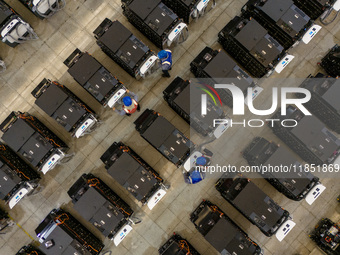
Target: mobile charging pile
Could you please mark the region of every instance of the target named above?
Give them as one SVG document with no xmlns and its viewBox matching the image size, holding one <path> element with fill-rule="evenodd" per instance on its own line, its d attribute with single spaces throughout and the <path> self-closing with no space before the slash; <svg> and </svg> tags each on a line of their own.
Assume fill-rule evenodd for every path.
<svg viewBox="0 0 340 255">
<path fill-rule="evenodd" d="M 232 20 L 220 31 L 218 40 L 226 51 L 250 74 L 254 77 L 261 78 L 266 75 L 269 76 L 274 70 L 280 72 L 293 60 L 294 56 L 287 54 L 285 49 L 276 39 L 276 37 L 272 37 L 267 29 L 255 19 L 236 16 L 233 20 Z"/>
<path fill-rule="evenodd" d="M 146 109 L 139 117 L 134 123 L 136 129 L 145 140 L 157 150 L 166 158 L 178 167 L 180 167 L 189 157 L 191 153 L 195 148 L 195 145 L 181 132 L 166 119 L 158 113 L 150 109 Z"/>
<path fill-rule="evenodd" d="M 259 255 L 263 254 L 261 247 L 249 237 L 247 233 L 243 230 L 233 221 L 216 205 L 208 201 L 204 200 L 200 204 L 190 215 L 190 220 L 194 225 L 197 230 L 205 239 L 208 242 L 221 254 L 240 254 Z"/>
<path fill-rule="evenodd" d="M 248 73 L 241 68 L 230 56 L 223 51 L 219 50 L 214 50 L 206 46 L 192 62 L 191 61 L 190 68 L 191 72 L 198 78 L 198 82 L 201 82 L 202 87 L 211 94 L 215 101 L 219 101 L 222 107 L 222 103 L 233 109 L 233 98 L 231 92 L 226 89 L 215 89 L 215 84 L 232 84 L 240 88 L 246 98 L 251 97 L 253 100 L 258 97 L 263 90 L 260 86 L 258 86 Z M 252 88 L 252 94 L 248 96 L 248 88 Z"/>
<path fill-rule="evenodd" d="M 41 19 L 49 18 L 50 17 L 65 7 L 66 3 L 65 0 L 18 0 L 34 14 Z"/>
<path fill-rule="evenodd" d="M 11 47 L 14 47 L 29 40 L 34 40 L 39 38 L 34 31 L 28 23 L 23 20 L 21 16 L 16 13 L 11 7 L 1 0 L 0 3 L 0 30 L 1 40 L 5 43 Z"/>
<path fill-rule="evenodd" d="M 270 184 L 287 197 L 298 202 L 304 198 L 309 205 L 313 204 L 317 198 L 319 198 L 322 193 L 326 188 L 319 182 L 319 178 L 315 176 L 304 168 L 296 156 L 283 146 L 280 146 L 261 137 L 256 137 L 243 152 L 243 156 L 251 166 L 271 166 L 275 167 L 283 165 L 288 167 L 292 166 L 296 166 L 296 172 L 293 168 L 290 172 L 267 171 L 269 172 L 261 171 L 260 173 Z"/>
<path fill-rule="evenodd" d="M 123 13 L 129 21 L 132 24 L 159 48 L 164 49 L 169 47 L 175 44 L 184 42 L 188 37 L 189 34 L 187 24 L 182 21 L 175 13 L 159 0 L 122 0 Z"/>
<path fill-rule="evenodd" d="M 133 77 L 137 79 L 146 77 L 154 72 L 159 68 L 157 56 L 140 40 L 133 35 L 130 31 L 117 20 L 112 22 L 111 20 L 105 19 L 94 32 L 97 43 L 102 50 L 113 60 L 123 68 L 128 73 Z"/>
<path fill-rule="evenodd" d="M 81 86 L 89 93 L 102 105 L 106 107 L 112 108 L 115 103 L 121 98 L 123 90 L 126 91 L 125 87 L 124 87 L 122 82 L 121 82 L 93 57 L 89 54 L 85 52 L 82 52 L 77 48 L 64 62 L 65 65 L 69 67 L 68 72 L 78 83 Z"/>
<path fill-rule="evenodd" d="M 99 255 L 105 245 L 83 225 L 69 213 L 61 209 L 54 209 L 44 219 L 35 230 L 38 239 L 41 244 L 39 248 L 44 254 L 49 255 L 77 254 L 88 255 Z"/>
<path fill-rule="evenodd" d="M 57 82 L 44 79 L 40 83 L 31 93 L 36 99 L 35 104 L 41 108 L 44 112 L 55 120 L 69 132 L 74 137 L 79 138 L 92 132 L 98 124 L 97 116 L 94 111 L 65 86 L 60 84 Z"/>
<path fill-rule="evenodd" d="M 269 34 L 277 40 L 284 48 L 286 50 L 297 45 L 301 40 L 306 44 L 308 44 L 320 30 L 321 26 L 313 24 L 313 20 L 299 8 L 295 4 L 293 0 L 249 0 L 244 6 L 242 10 L 242 16 L 249 18 L 253 18 L 263 26 L 264 28 L 268 30 Z"/>
<path fill-rule="evenodd" d="M 90 174 L 83 174 L 74 184 L 69 190 L 68 195 L 72 198 L 73 207 L 83 218 L 92 224 L 106 237 L 113 241 L 116 246 L 133 230 L 131 225 L 136 223 L 136 218 L 133 217 L 133 211 L 129 205 L 123 200 L 100 179 Z"/>
<path fill-rule="evenodd" d="M 24 158 L 34 167 L 35 167 L 44 174 L 53 169 L 57 165 L 70 159 L 74 154 L 65 154 L 69 149 L 67 145 L 56 135 L 35 117 L 27 113 L 13 112 L 1 123 L 0 128 L 3 133 L 2 140 L 13 150 Z"/>
<path fill-rule="evenodd" d="M 195 21 L 202 17 L 217 5 L 215 0 L 163 0 L 161 1 L 165 4 L 172 10 L 181 18 L 183 19 L 186 24 L 190 24 L 191 22 L 195 20 Z"/>
<path fill-rule="evenodd" d="M 202 95 L 206 95 L 205 90 L 208 89 L 205 85 L 198 83 L 195 79 L 192 81 L 184 80 L 177 76 L 163 92 L 163 96 L 165 100 L 174 111 L 180 116 L 194 129 L 203 136 L 208 136 L 218 138 L 230 127 L 227 125 L 220 125 L 216 127 L 213 126 L 213 119 L 226 119 L 226 115 L 220 105 L 216 102 L 215 98 L 211 99 L 212 98 L 207 99 L 207 110 L 208 114 L 204 115 L 201 114 L 201 101 Z"/>
<path fill-rule="evenodd" d="M 4 200 L 8 204 L 11 210 L 16 204 L 26 196 L 33 194 L 34 190 L 38 189 L 38 184 L 40 177 L 38 173 L 34 170 L 11 149 L 6 145 L 0 143 L 0 199 Z"/>
<path fill-rule="evenodd" d="M 139 201 L 143 204 L 147 204 L 148 208 L 152 210 L 162 198 L 166 195 L 168 187 L 164 183 L 164 181 L 156 171 L 151 167 L 135 152 L 129 147 L 120 142 L 118 143 L 115 142 L 101 157 L 101 161 L 104 163 L 109 175 L 117 181 L 120 185 L 126 189 Z"/>
<path fill-rule="evenodd" d="M 282 208 L 276 203 L 257 186 L 248 179 L 238 174 L 226 174 L 215 184 L 216 188 L 220 193 L 223 198 L 227 201 L 254 225 L 260 229 L 262 233 L 269 237 L 275 235 L 277 239 L 281 242 L 296 225 L 291 219 L 290 213 Z"/>
</svg>

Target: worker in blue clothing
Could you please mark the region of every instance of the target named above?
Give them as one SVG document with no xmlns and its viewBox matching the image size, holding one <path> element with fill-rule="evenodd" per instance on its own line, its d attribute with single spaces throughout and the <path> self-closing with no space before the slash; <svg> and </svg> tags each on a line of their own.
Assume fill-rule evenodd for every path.
<svg viewBox="0 0 340 255">
<path fill-rule="evenodd" d="M 158 57 L 161 61 L 161 66 L 163 74 L 161 75 L 164 77 L 170 77 L 169 70 L 173 69 L 172 68 L 172 52 L 170 50 L 166 49 L 167 50 L 163 50 L 158 53 Z"/>
<path fill-rule="evenodd" d="M 204 170 L 204 167 L 210 166 L 213 153 L 207 149 L 204 149 L 201 156 L 197 158 L 192 169 L 189 171 L 184 170 L 183 173 L 185 182 L 189 184 L 195 184 L 200 182 L 205 179 L 206 175 L 206 170 Z"/>
</svg>

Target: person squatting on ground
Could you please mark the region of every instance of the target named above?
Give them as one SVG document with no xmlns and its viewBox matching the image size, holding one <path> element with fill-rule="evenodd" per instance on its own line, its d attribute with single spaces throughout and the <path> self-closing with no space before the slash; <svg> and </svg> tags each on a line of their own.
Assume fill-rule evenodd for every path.
<svg viewBox="0 0 340 255">
<path fill-rule="evenodd" d="M 123 116 L 124 115 L 130 116 L 137 111 L 139 112 L 140 110 L 140 106 L 138 103 L 138 96 L 134 93 L 128 90 L 125 92 L 127 92 L 125 96 L 120 100 L 119 104 L 121 107 L 121 109 L 116 109 L 114 106 L 113 110 L 118 113 L 118 114 Z"/>
</svg>

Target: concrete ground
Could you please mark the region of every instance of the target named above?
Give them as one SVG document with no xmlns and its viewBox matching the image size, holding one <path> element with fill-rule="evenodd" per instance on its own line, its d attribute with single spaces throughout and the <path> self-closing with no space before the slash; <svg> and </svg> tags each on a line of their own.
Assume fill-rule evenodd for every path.
<svg viewBox="0 0 340 255">
<path fill-rule="evenodd" d="M 189 70 L 189 64 L 206 45 L 215 49 L 222 48 L 217 42 L 217 34 L 228 21 L 240 12 L 245 0 L 219 0 L 216 8 L 199 21 L 189 25 L 190 37 L 186 42 L 174 48 L 174 62 L 171 79 L 161 78 L 160 71 L 147 79 L 136 81 L 104 54 L 96 44 L 92 32 L 105 18 L 118 19 L 157 53 L 158 49 L 130 24 L 123 15 L 119 0 L 68 0 L 65 8 L 50 19 L 41 21 L 15 0 L 7 0 L 33 27 L 39 36 L 39 40 L 25 43 L 13 49 L 3 44 L 0 45 L 0 55 L 7 64 L 8 70 L 0 76 L 0 122 L 12 111 L 26 111 L 36 116 L 61 137 L 70 147 L 76 153 L 74 159 L 48 173 L 42 180 L 43 191 L 23 200 L 9 213 L 21 227 L 14 226 L 8 230 L 6 234 L 0 236 L 0 255 L 14 255 L 22 246 L 31 243 L 30 234 L 36 241 L 34 230 L 49 212 L 56 207 L 63 206 L 68 210 L 105 242 L 105 250 L 112 250 L 114 254 L 155 255 L 158 249 L 175 231 L 187 239 L 202 255 L 218 254 L 195 229 L 188 216 L 203 199 L 209 199 L 219 206 L 249 234 L 251 238 L 258 242 L 267 255 L 321 254 L 315 244 L 309 240 L 308 234 L 320 218 L 329 217 L 334 220 L 338 220 L 340 210 L 336 198 L 340 191 L 338 179 L 321 179 L 327 189 L 311 207 L 305 201 L 299 202 L 290 201 L 278 192 L 263 179 L 254 180 L 261 188 L 292 214 L 297 225 L 281 244 L 274 237 L 270 238 L 266 237 L 225 201 L 221 198 L 213 186 L 217 179 L 211 178 L 191 187 L 183 183 L 182 170 L 177 168 L 140 137 L 134 128 L 133 122 L 139 114 L 128 117 L 122 117 L 98 104 L 92 97 L 73 80 L 63 62 L 76 48 L 89 52 L 139 96 L 142 109 L 151 108 L 161 113 L 186 135 L 190 135 L 189 127 L 165 102 L 162 97 L 162 92 L 176 75 L 186 79 L 193 77 Z M 82 174 L 90 172 L 100 177 L 132 207 L 143 219 L 142 223 L 134 227 L 134 231 L 117 247 L 103 238 L 97 230 L 79 217 L 73 210 L 67 190 Z M 141 205 L 109 176 L 99 158 L 114 141 L 122 141 L 131 147 L 145 159 L 171 186 L 170 190 L 161 202 L 151 211 Z M 74 139 L 36 106 L 31 92 L 43 78 L 56 80 L 65 85 L 94 109 L 104 122 L 96 132 L 78 140 Z M 334 23 L 322 29 L 309 45 L 300 45 L 290 51 L 296 58 L 280 75 L 275 74 L 271 78 L 305 78 L 309 73 L 316 74 L 318 68 L 317 63 L 335 43 L 340 42 L 340 18 Z M 255 129 L 243 128 L 231 128 L 222 136 L 225 142 L 221 148 L 225 152 L 221 160 L 237 165 L 246 164 L 239 153 L 254 137 L 260 135 L 276 142 L 280 142 L 268 128 Z M 271 92 L 269 84 L 255 102 L 261 107 L 269 103 L 268 97 Z M 196 139 L 197 135 L 191 135 L 192 140 L 197 143 Z"/>
</svg>

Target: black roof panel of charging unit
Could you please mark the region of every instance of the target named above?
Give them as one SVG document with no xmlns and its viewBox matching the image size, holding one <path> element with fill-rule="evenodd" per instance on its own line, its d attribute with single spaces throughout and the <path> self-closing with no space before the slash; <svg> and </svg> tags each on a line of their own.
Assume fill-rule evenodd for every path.
<svg viewBox="0 0 340 255">
<path fill-rule="evenodd" d="M 129 6 L 130 10 L 132 11 L 143 20 L 145 20 L 147 17 L 156 7 L 158 5 L 161 3 L 161 0 L 134 0 Z"/>
<path fill-rule="evenodd" d="M 174 21 L 174 20 L 178 18 L 171 10 L 162 3 L 160 3 L 149 16 L 145 19 L 145 23 L 150 27 L 160 36 L 164 33 L 166 29 L 170 27 L 170 26 Z"/>
<path fill-rule="evenodd" d="M 282 46 L 269 35 L 267 30 L 260 25 L 255 19 L 252 19 L 239 31 L 235 38 L 241 44 L 260 62 L 265 66 L 269 65 L 283 50 Z"/>
<path fill-rule="evenodd" d="M 136 172 L 140 165 L 134 158 L 127 153 L 123 153 L 112 165 L 108 170 L 108 172 L 116 181 L 122 185 L 124 185 L 126 182 L 134 172 Z"/>
<path fill-rule="evenodd" d="M 273 172 L 269 174 L 278 179 L 278 181 L 285 185 L 287 189 L 291 191 L 295 195 L 297 196 L 301 194 L 311 182 L 314 177 L 311 173 L 305 172 L 307 173 L 297 173 L 293 171 L 289 174 L 282 172 Z M 266 165 L 277 166 L 284 165 L 282 166 L 300 165 L 300 164 L 294 154 L 289 151 L 283 147 L 279 147 L 270 157 L 264 164 Z"/>
<path fill-rule="evenodd" d="M 253 183 L 249 182 L 233 201 L 236 206 L 244 213 L 253 220 L 257 217 L 262 218 L 266 218 L 263 220 L 267 226 L 262 227 L 267 231 L 274 226 L 275 226 L 280 219 L 284 211 L 278 206 L 278 210 L 268 210 L 271 206 L 272 200 L 260 189 Z"/>
<path fill-rule="evenodd" d="M 69 255 L 78 254 L 87 255 L 91 255 L 91 253 L 86 249 L 82 249 L 83 245 L 79 243 L 76 239 L 73 238 L 62 229 L 61 226 L 56 226 L 56 227 L 48 236 L 44 243 L 39 248 L 44 254 L 49 255 Z M 46 242 L 52 240 L 53 245 L 51 247 L 47 247 L 45 246 Z"/>
<path fill-rule="evenodd" d="M 86 220 L 93 224 L 98 223 L 101 225 L 100 230 L 101 228 L 103 233 L 106 237 L 113 230 L 124 217 L 124 216 L 120 211 L 116 210 L 117 215 L 108 209 L 108 205 L 113 205 L 101 195 L 95 188 L 92 187 L 86 191 L 74 205 L 74 209 Z M 106 222 L 103 225 L 102 222 Z"/>
<path fill-rule="evenodd" d="M 340 84 L 337 82 L 333 84 L 322 97 L 325 101 L 329 103 L 333 108 L 339 112 L 340 112 L 340 102 L 339 98 L 340 94 Z"/>
<path fill-rule="evenodd" d="M 84 86 L 93 75 L 101 68 L 101 64 L 95 59 L 91 56 L 89 54 L 85 53 L 79 58 L 77 62 L 72 65 L 68 70 L 68 71 L 75 80 L 82 86 Z"/>
<path fill-rule="evenodd" d="M 38 133 L 35 133 L 34 135 L 29 138 L 29 139 L 22 147 L 19 151 L 33 166 L 37 166 L 39 163 L 48 153 L 53 147 L 49 142 Z"/>
<path fill-rule="evenodd" d="M 72 98 L 68 98 L 55 112 L 52 117 L 57 120 L 62 126 L 64 126 L 67 131 L 70 131 L 72 128 L 81 118 L 86 112 L 86 110 L 78 105 Z"/>
<path fill-rule="evenodd" d="M 36 106 L 37 105 L 43 110 L 50 116 L 52 116 L 55 112 L 63 103 L 68 97 L 68 96 L 62 89 L 57 86 L 53 84 L 51 84 L 44 93 L 41 94 L 39 98 L 35 101 Z"/>
<path fill-rule="evenodd" d="M 280 19 L 293 4 L 293 0 L 268 0 L 263 6 L 261 9 L 271 18 L 276 22 L 278 22 Z"/>
<path fill-rule="evenodd" d="M 127 153 L 123 153 L 112 165 L 108 170 L 108 173 L 119 183 L 124 187 L 128 189 L 138 200 L 141 200 L 151 189 L 157 182 L 154 177 L 150 176 L 146 169 L 137 162 L 132 156 Z"/>
<path fill-rule="evenodd" d="M 110 27 L 108 29 L 99 39 L 100 43 L 101 42 L 113 52 L 116 53 L 123 44 L 129 39 L 132 34 L 129 30 L 118 21 L 114 21 Z"/>
<path fill-rule="evenodd" d="M 257 56 L 258 55 L 257 59 L 265 66 L 268 66 L 281 52 L 277 47 L 273 47 L 273 43 L 269 34 L 268 33 L 265 37 L 260 40 L 260 41 L 254 48 L 251 52 L 254 56 Z"/>
<path fill-rule="evenodd" d="M 11 169 L 6 165 L 2 165 L 4 166 L 0 167 L 0 199 L 4 199 L 15 187 L 15 186 L 21 182 L 21 178 L 15 174 L 10 174 L 13 173 Z"/>
<path fill-rule="evenodd" d="M 35 132 L 36 131 L 23 120 L 19 118 L 18 118 L 7 131 L 3 134 L 2 138 L 4 142 L 6 142 L 13 150 L 17 152 L 27 141 Z"/>
<path fill-rule="evenodd" d="M 239 234 L 239 230 L 234 227 L 231 223 L 224 219 L 220 219 L 207 234 L 205 237 L 208 242 L 218 251 L 222 254 L 222 252 L 234 237 L 238 232 Z M 228 250 L 229 253 L 232 250 Z"/>
<path fill-rule="evenodd" d="M 102 67 L 100 71 L 96 72 L 87 83 L 84 87 L 91 92 L 91 93 L 97 100 L 101 101 L 114 87 L 118 82 L 116 79 L 108 79 L 108 77 L 105 77 L 105 72 L 106 72 L 104 67 Z"/>
<path fill-rule="evenodd" d="M 329 157 L 340 147 L 335 141 L 336 137 L 330 133 L 323 123 L 320 120 L 313 116 L 305 116 L 299 121 L 298 125 L 290 131 L 303 143 L 321 159 L 321 160 L 326 162 Z M 334 136 L 333 141 L 329 138 Z"/>
<path fill-rule="evenodd" d="M 205 72 L 212 78 L 225 78 L 229 77 L 228 75 L 231 71 L 237 65 L 236 63 L 230 56 L 223 52 L 220 52 L 212 59 L 204 69 Z"/>
<path fill-rule="evenodd" d="M 268 33 L 266 29 L 259 24 L 255 19 L 253 19 L 247 23 L 235 37 L 235 39 L 239 41 L 242 45 L 250 51 L 259 43 L 264 36 Z"/>
<path fill-rule="evenodd" d="M 305 27 L 304 26 L 308 23 L 309 19 L 306 14 L 302 13 L 302 11 L 295 6 L 293 5 L 292 7 L 288 9 L 286 13 L 283 15 L 281 19 L 287 24 L 289 24 L 292 29 L 297 32 L 298 32 Z"/>
<path fill-rule="evenodd" d="M 161 150 L 166 149 L 170 149 L 173 155 L 174 155 L 178 158 L 182 158 L 188 151 L 189 149 L 186 144 L 185 144 L 182 142 L 178 143 L 178 137 L 176 136 L 176 132 L 173 132 L 164 142 L 164 146 L 167 148 L 160 148 Z M 178 132 L 177 129 L 176 131 Z"/>
<path fill-rule="evenodd" d="M 199 89 L 195 87 L 194 86 L 192 90 L 190 85 L 186 87 L 185 87 L 183 91 L 181 91 L 179 95 L 174 99 L 174 101 L 185 113 L 189 114 L 197 109 L 202 109 L 198 106 L 200 105 L 201 95 L 200 90 L 197 90 Z M 197 96 L 198 94 L 198 98 Z"/>
<path fill-rule="evenodd" d="M 176 129 L 170 122 L 163 117 L 158 117 L 148 128 L 142 135 L 154 146 L 158 148 L 171 136 Z"/>
<path fill-rule="evenodd" d="M 152 189 L 155 184 L 157 184 L 157 180 L 147 172 L 146 171 L 141 165 L 136 172 L 134 172 L 123 186 L 127 189 L 129 190 L 133 189 L 134 191 L 130 192 L 137 198 L 135 199 L 140 200 L 144 198 Z"/>
<path fill-rule="evenodd" d="M 117 52 L 117 56 L 121 58 L 126 64 L 130 66 L 130 68 L 134 68 L 136 65 L 142 58 L 146 53 L 148 51 L 148 47 L 146 52 L 145 51 L 137 45 L 135 39 L 137 39 L 133 36 L 125 42 Z"/>
</svg>

